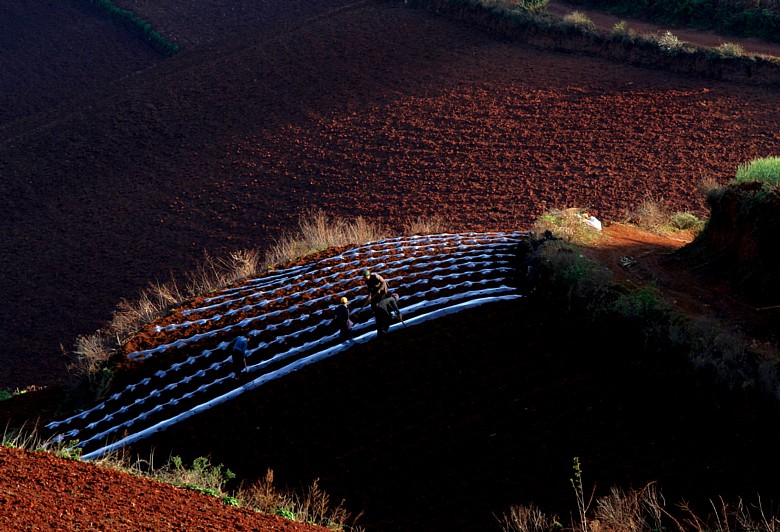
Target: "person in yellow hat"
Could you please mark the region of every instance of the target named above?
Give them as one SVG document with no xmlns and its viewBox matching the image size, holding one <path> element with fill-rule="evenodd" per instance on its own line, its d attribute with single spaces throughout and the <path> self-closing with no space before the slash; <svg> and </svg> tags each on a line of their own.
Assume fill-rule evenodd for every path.
<svg viewBox="0 0 780 532">
<path fill-rule="evenodd" d="M 340 303 L 336 308 L 334 314 L 334 322 L 338 328 L 340 333 L 340 341 L 347 341 L 352 340 L 352 335 L 351 331 L 353 324 L 350 319 L 349 300 L 345 297 L 341 297 L 339 301 Z"/>
</svg>

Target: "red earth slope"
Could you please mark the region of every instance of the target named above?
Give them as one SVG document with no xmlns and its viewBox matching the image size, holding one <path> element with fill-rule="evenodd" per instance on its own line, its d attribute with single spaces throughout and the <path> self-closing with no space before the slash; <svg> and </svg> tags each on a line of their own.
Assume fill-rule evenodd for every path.
<svg viewBox="0 0 780 532">
<path fill-rule="evenodd" d="M 299 212 L 312 207 L 345 216 L 363 215 L 397 229 L 410 217 L 442 215 L 455 230 L 524 229 L 546 208 L 583 205 L 605 220 L 616 219 L 647 196 L 662 200 L 675 209 L 704 213 L 696 188 L 702 176 L 727 181 L 739 163 L 777 151 L 775 132 L 780 126 L 776 92 L 619 65 L 597 59 L 545 52 L 493 38 L 481 30 L 406 8 L 395 2 L 368 1 L 332 12 L 280 35 L 243 36 L 221 48 L 197 47 L 117 85 L 98 99 L 86 98 L 70 107 L 69 114 L 35 118 L 6 133 L 0 145 L 0 171 L 3 181 L 0 260 L 5 274 L 0 278 L 3 370 L 0 386 L 50 385 L 66 377 L 66 361 L 60 351 L 106 322 L 120 297 L 131 297 L 151 279 L 175 278 L 192 269 L 204 249 L 218 256 L 234 249 L 267 245 L 283 230 L 294 226 Z"/>
</svg>

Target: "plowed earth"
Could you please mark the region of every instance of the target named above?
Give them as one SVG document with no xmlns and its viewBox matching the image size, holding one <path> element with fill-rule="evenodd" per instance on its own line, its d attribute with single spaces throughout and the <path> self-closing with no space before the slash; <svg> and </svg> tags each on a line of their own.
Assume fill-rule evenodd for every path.
<svg viewBox="0 0 780 532">
<path fill-rule="evenodd" d="M 88 334 L 107 321 L 120 297 L 132 297 L 152 279 L 180 278 L 199 261 L 204 250 L 219 257 L 234 249 L 268 245 L 282 230 L 294 228 L 299 213 L 315 207 L 340 216 L 362 215 L 397 229 L 410 217 L 441 215 L 457 230 L 526 228 L 545 208 L 584 205 L 604 220 L 617 219 L 647 196 L 662 200 L 673 208 L 703 213 L 696 185 L 705 176 L 722 182 L 732 177 L 738 164 L 776 151 L 780 116 L 774 91 L 715 82 L 583 57 L 546 52 L 492 38 L 488 33 L 391 2 L 362 2 L 286 29 L 286 33 L 263 33 L 227 42 L 222 47 L 195 47 L 102 90 L 102 95 L 69 102 L 67 114 L 57 107 L 5 127 L 0 149 L 0 173 L 3 179 L 0 262 L 3 373 L 0 386 L 50 385 L 65 377 L 66 360 L 60 353 L 80 334 Z M 95 45 L 88 33 L 80 33 L 85 49 Z M 9 92 L 15 98 L 26 88 L 13 86 Z"/>
<path fill-rule="evenodd" d="M 192 35 L 176 28 L 181 20 L 150 10 L 157 28 L 181 38 L 185 51 L 165 62 L 138 51 L 131 72 L 108 72 L 96 62 L 72 70 L 79 79 L 61 75 L 61 63 L 26 54 L 45 87 L 61 86 L 65 99 L 44 97 L 37 83 L 2 83 L 3 97 L 25 111 L 4 113 L 0 146 L 0 236 L 0 318 L 2 325 L 0 387 L 58 383 L 67 375 L 60 347 L 106 323 L 119 297 L 130 297 L 152 279 L 182 278 L 205 250 L 217 257 L 237 248 L 266 246 L 310 207 L 345 216 L 363 215 L 398 230 L 409 217 L 443 215 L 454 230 L 525 229 L 548 207 L 583 206 L 605 221 L 617 220 L 646 196 L 663 201 L 672 209 L 706 214 L 696 185 L 704 176 L 727 182 L 740 162 L 778 152 L 777 92 L 540 50 L 493 38 L 488 32 L 390 2 L 368 1 L 344 6 L 317 4 L 309 21 L 266 9 L 263 30 L 223 36 L 215 48 L 209 22 L 219 26 L 215 13 L 203 14 Z M 765 510 L 779 502 L 776 413 L 763 405 L 719 390 L 668 360 L 633 360 L 620 350 L 620 331 L 571 331 L 566 324 L 539 323 L 523 301 L 438 320 L 424 329 L 404 331 L 389 342 L 358 346 L 327 364 L 311 366 L 143 443 L 136 451 L 147 457 L 150 447 L 192 458 L 207 452 L 248 480 L 273 467 L 280 483 L 295 487 L 317 478 L 336 501 L 342 498 L 370 530 L 489 530 L 509 504 L 534 502 L 564 515 L 574 508 L 569 481 L 573 456 L 582 457 L 585 480 L 602 494 L 612 485 L 637 487 L 656 480 L 669 501 L 691 500 L 706 510 L 708 497 L 762 496 Z M 93 467 L 1 449 L 0 524 L 6 529 L 122 529 L 178 529 L 271 529 L 292 525 L 222 508 L 218 501 L 108 473 L 95 478 Z M 2 403 L 3 418 L 50 416 L 55 389 Z M 46 10 L 3 27 L 3 39 L 19 43 L 28 23 L 61 31 L 62 25 Z M 68 33 L 77 50 L 103 50 L 123 40 L 99 30 Z"/>
</svg>

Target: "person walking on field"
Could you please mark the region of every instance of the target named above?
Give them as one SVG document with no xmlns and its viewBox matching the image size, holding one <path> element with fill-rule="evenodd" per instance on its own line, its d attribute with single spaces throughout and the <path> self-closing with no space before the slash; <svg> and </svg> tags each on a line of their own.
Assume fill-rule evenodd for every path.
<svg viewBox="0 0 780 532">
<path fill-rule="evenodd" d="M 353 324 L 350 319 L 349 302 L 346 297 L 340 297 L 340 303 L 336 308 L 334 314 L 334 321 L 339 329 L 340 335 L 340 340 L 344 342 L 352 340 L 352 335 L 351 331 Z"/>
</svg>

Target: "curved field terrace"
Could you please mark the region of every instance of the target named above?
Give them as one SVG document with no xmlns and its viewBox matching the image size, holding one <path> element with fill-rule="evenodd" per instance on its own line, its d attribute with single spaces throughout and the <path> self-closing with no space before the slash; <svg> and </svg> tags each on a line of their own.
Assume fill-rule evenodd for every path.
<svg viewBox="0 0 780 532">
<path fill-rule="evenodd" d="M 159 321 L 129 344 L 127 358 L 131 361 L 154 360 L 154 364 L 143 363 L 132 369 L 132 376 L 119 376 L 126 386 L 104 402 L 71 418 L 47 424 L 57 441 L 77 441 L 86 458 L 96 458 L 141 439 L 285 375 L 376 337 L 375 324 L 359 274 L 365 268 L 381 272 L 400 299 L 404 320 L 391 326 L 391 330 L 420 324 L 440 316 L 492 302 L 515 299 L 514 249 L 522 235 L 497 233 L 432 235 L 389 239 L 361 246 L 311 264 L 272 272 L 204 299 L 192 308 L 181 309 Z M 342 295 L 351 299 L 356 310 L 352 341 L 342 342 L 332 322 L 335 305 Z M 238 336 L 248 337 L 247 374 L 237 380 L 234 375 L 229 348 Z"/>
</svg>

